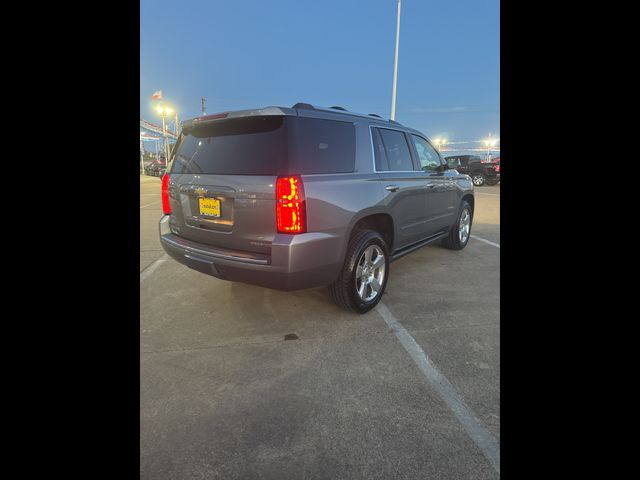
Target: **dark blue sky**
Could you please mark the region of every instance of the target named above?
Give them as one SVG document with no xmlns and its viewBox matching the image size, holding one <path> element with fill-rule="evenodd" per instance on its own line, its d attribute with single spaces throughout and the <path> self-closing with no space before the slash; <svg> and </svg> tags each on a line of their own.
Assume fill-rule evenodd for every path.
<svg viewBox="0 0 640 480">
<path fill-rule="evenodd" d="M 272 105 L 290 106 L 299 101 L 326 106 L 339 105 L 356 112 L 377 113 L 386 118 L 390 116 L 397 0 L 141 0 L 141 40 L 140 113 L 143 118 L 156 122 L 158 118 L 151 109 L 151 93 L 161 89 L 167 101 L 177 106 L 181 120 L 200 115 L 200 97 L 207 97 L 207 113 Z M 396 119 L 433 137 L 443 135 L 451 141 L 481 140 L 490 132 L 499 138 L 499 0 L 402 0 Z"/>
</svg>

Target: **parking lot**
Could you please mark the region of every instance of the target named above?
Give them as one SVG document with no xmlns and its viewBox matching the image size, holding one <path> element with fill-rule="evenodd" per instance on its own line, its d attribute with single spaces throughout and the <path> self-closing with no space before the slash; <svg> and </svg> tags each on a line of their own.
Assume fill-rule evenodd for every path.
<svg viewBox="0 0 640 480">
<path fill-rule="evenodd" d="M 158 221 L 161 215 L 160 178 L 140 176 L 140 457 L 141 479 L 269 478 L 380 478 L 478 479 L 499 478 L 500 405 L 500 209 L 500 186 L 477 187 L 472 237 L 464 251 L 451 251 L 438 246 L 427 246 L 394 262 L 381 305 L 365 315 L 350 314 L 333 305 L 325 288 L 284 292 L 224 281 L 191 270 L 165 255 L 158 238 Z"/>
</svg>

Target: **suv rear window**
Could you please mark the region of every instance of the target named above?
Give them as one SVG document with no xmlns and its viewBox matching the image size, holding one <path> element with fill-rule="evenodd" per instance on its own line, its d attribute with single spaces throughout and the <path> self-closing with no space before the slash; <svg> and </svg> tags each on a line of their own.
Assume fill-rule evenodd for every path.
<svg viewBox="0 0 640 480">
<path fill-rule="evenodd" d="M 173 162 L 171 173 L 211 174 L 274 175 L 286 154 L 286 140 L 282 117 L 252 117 L 216 122 L 212 124 L 197 126 L 181 137 Z"/>
<path fill-rule="evenodd" d="M 267 116 L 263 117 L 246 117 L 216 122 L 194 128 L 181 138 L 170 173 L 250 175 L 264 175 L 334 173 L 354 172 L 355 163 L 355 128 L 353 123 L 300 117 Z"/>
</svg>

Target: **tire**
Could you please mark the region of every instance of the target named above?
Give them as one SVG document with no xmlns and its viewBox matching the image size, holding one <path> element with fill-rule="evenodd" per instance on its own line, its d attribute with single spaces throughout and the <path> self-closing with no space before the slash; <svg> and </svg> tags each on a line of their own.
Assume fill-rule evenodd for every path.
<svg viewBox="0 0 640 480">
<path fill-rule="evenodd" d="M 467 201 L 462 201 L 456 223 L 451 228 L 449 235 L 442 241 L 442 245 L 446 248 L 454 250 L 461 250 L 466 246 L 469 240 L 473 218 L 473 211 Z M 464 222 L 467 226 L 466 231 L 466 235 L 462 235 L 461 230 L 461 226 L 465 212 L 468 214 L 468 220 Z"/>
<path fill-rule="evenodd" d="M 378 232 L 370 230 L 357 230 L 353 235 L 348 245 L 343 268 L 339 276 L 329 287 L 330 296 L 337 305 L 348 310 L 363 314 L 374 308 L 380 300 L 384 292 L 389 274 L 389 253 L 387 244 Z M 381 254 L 383 258 L 383 264 L 375 265 L 376 260 Z M 357 272 L 362 272 L 362 278 L 367 277 L 366 281 L 357 278 Z M 369 261 L 367 261 L 367 255 L 369 255 Z M 361 268 L 364 262 L 365 268 Z M 375 278 L 375 283 L 371 280 Z M 374 287 L 378 284 L 379 288 Z"/>
<path fill-rule="evenodd" d="M 489 186 L 494 186 L 498 184 L 498 181 L 492 180 L 491 181 L 487 180 L 486 183 Z"/>
<path fill-rule="evenodd" d="M 483 186 L 485 183 L 485 178 L 483 174 L 481 173 L 476 173 L 471 176 L 474 186 Z"/>
</svg>

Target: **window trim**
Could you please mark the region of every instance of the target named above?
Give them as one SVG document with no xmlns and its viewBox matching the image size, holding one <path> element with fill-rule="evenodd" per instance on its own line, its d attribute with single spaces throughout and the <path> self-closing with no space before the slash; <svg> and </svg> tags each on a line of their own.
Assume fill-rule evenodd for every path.
<svg viewBox="0 0 640 480">
<path fill-rule="evenodd" d="M 373 129 L 370 129 L 371 138 L 372 144 L 373 160 L 374 172 L 377 172 L 376 168 L 377 152 L 376 145 L 376 141 L 374 140 Z M 377 137 L 384 152 L 384 162 L 379 163 L 385 163 L 389 167 L 388 157 L 386 153 L 386 147 L 382 138 L 381 132 L 377 131 Z M 381 170 L 384 171 L 390 171 L 388 170 Z"/>
<path fill-rule="evenodd" d="M 369 124 L 370 142 L 373 156 L 372 157 L 372 165 L 374 173 L 427 173 L 423 170 L 415 170 L 415 159 L 414 161 L 411 145 L 406 136 L 407 132 L 399 128 L 388 127 L 379 125 Z M 405 140 L 409 149 L 411 160 L 414 166 L 414 170 L 406 171 L 393 170 L 377 171 L 375 161 L 375 146 L 374 146 L 372 130 L 373 128 L 377 128 L 398 131 L 404 134 Z"/>
</svg>

